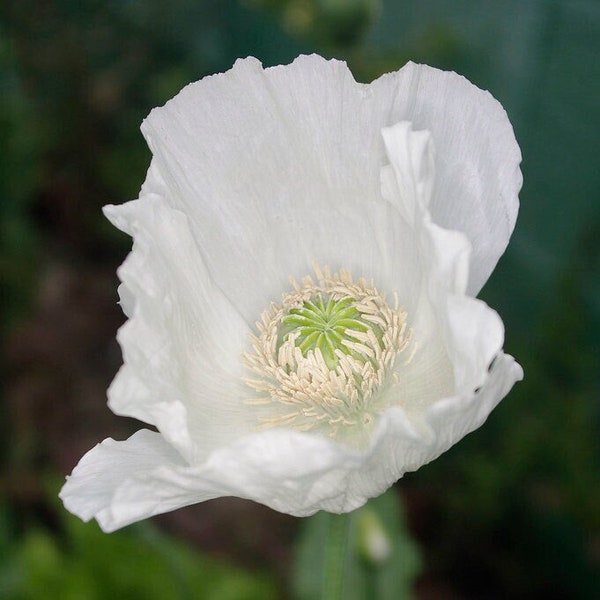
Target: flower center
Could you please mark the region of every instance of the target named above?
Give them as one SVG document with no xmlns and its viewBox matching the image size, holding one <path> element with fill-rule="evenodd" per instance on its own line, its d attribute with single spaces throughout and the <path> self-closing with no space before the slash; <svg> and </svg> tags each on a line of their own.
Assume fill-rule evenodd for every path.
<svg viewBox="0 0 600 600">
<path fill-rule="evenodd" d="M 288 314 L 282 317 L 282 325 L 279 330 L 280 337 L 279 346 L 293 338 L 294 345 L 300 349 L 304 358 L 308 357 L 309 352 L 319 350 L 328 368 L 333 371 L 339 363 L 338 351 L 346 355 L 360 355 L 356 350 L 362 341 L 381 345 L 382 332 L 378 325 L 365 319 L 357 307 L 355 298 L 351 296 L 343 296 L 338 298 L 334 295 L 326 295 L 318 291 L 315 296 L 303 301 L 299 308 L 290 308 Z"/>
<path fill-rule="evenodd" d="M 329 270 L 315 267 L 317 282 L 310 277 L 303 278 L 301 284 L 293 281 L 293 290 L 283 295 L 281 304 L 272 304 L 257 323 L 258 335 L 252 337 L 253 352 L 244 354 L 244 362 L 253 374 L 246 382 L 257 394 L 246 402 L 256 406 L 259 412 L 257 418 L 262 427 L 289 426 L 303 431 L 319 430 L 338 438 L 342 430 L 372 423 L 376 415 L 386 407 L 386 390 L 393 377 L 396 357 L 409 343 L 411 334 L 406 332 L 406 314 L 395 305 L 392 309 L 374 286 L 361 279 L 355 282 L 347 271 L 331 274 Z"/>
</svg>

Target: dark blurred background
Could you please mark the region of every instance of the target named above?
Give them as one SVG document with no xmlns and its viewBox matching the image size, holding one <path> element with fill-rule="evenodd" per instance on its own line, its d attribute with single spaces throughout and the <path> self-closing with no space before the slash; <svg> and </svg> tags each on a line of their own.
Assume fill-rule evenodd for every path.
<svg viewBox="0 0 600 600">
<path fill-rule="evenodd" d="M 481 295 L 505 320 L 507 350 L 523 364 L 526 379 L 503 401 L 483 427 L 436 461 L 397 483 L 397 498 L 404 503 L 408 531 L 420 552 L 420 571 L 412 583 L 414 599 L 591 599 L 600 597 L 600 352 L 600 177 L 598 140 L 600 129 L 600 2 L 557 0 L 420 0 L 174 0 L 170 2 L 123 0 L 9 0 L 0 7 L 0 264 L 3 346 L 0 440 L 0 597 L 13 599 L 196 598 L 292 598 L 292 562 L 302 522 L 237 499 L 225 499 L 182 510 L 108 535 L 67 515 L 55 497 L 64 477 L 87 449 L 107 436 L 123 439 L 139 425 L 113 416 L 106 407 L 105 389 L 122 361 L 114 333 L 124 319 L 116 303 L 116 269 L 130 248 L 130 240 L 106 223 L 99 208 L 137 197 L 150 157 L 138 127 L 151 108 L 164 103 L 188 82 L 229 68 L 236 58 L 253 54 L 267 66 L 290 62 L 298 53 L 314 52 L 346 60 L 358 80 L 366 82 L 411 60 L 459 72 L 500 100 L 510 116 L 524 155 L 520 214 L 512 243 Z"/>
</svg>

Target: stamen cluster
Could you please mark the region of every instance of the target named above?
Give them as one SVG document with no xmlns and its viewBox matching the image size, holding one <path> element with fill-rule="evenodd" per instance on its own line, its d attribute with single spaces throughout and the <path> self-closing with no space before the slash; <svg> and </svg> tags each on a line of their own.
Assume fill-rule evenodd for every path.
<svg viewBox="0 0 600 600">
<path fill-rule="evenodd" d="M 309 276 L 303 278 L 300 284 L 292 279 L 293 291 L 283 295 L 281 304 L 273 303 L 257 323 L 258 335 L 252 337 L 253 352 L 244 354 L 245 363 L 255 376 L 244 381 L 258 394 L 246 403 L 267 408 L 258 418 L 262 428 L 289 426 L 302 431 L 319 429 L 336 438 L 342 426 L 368 425 L 382 408 L 382 393 L 392 377 L 397 356 L 411 341 L 407 332 L 406 313 L 399 309 L 397 298 L 393 309 L 388 305 L 384 296 L 362 278 L 355 283 L 347 270 L 332 274 L 329 269 L 315 266 L 316 282 Z"/>
</svg>

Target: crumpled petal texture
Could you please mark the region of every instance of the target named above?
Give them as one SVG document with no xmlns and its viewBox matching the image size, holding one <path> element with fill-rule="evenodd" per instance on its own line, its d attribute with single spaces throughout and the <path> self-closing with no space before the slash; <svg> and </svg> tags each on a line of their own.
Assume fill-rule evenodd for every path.
<svg viewBox="0 0 600 600">
<path fill-rule="evenodd" d="M 283 512 L 304 517 L 319 510 L 349 512 L 385 490 L 404 474 L 429 462 L 480 425 L 523 373 L 518 364 L 502 352 L 505 331 L 498 315 L 475 297 L 507 245 L 516 219 L 521 178 L 519 149 L 505 111 L 492 97 L 459 76 L 412 63 L 367 85 L 357 84 L 344 63 L 303 56 L 290 65 L 265 70 L 255 58 L 238 61 L 231 71 L 191 84 L 165 106 L 154 110 L 141 127 L 154 156 L 138 201 L 104 209 L 111 222 L 134 238 L 133 250 L 119 271 L 121 304 L 129 319 L 118 334 L 125 362 L 108 391 L 111 410 L 153 424 L 159 431 L 141 430 L 124 443 L 108 439 L 84 456 L 60 493 L 66 507 L 85 520 L 95 518 L 107 532 L 146 517 L 211 498 L 230 495 L 255 500 Z M 256 416 L 244 400 L 250 395 L 241 358 L 259 314 L 289 288 L 288 278 L 308 275 L 313 261 L 371 279 L 386 293 L 397 294 L 415 338 L 411 360 L 398 361 L 398 384 L 386 390 L 386 408 L 361 443 L 351 446 L 320 435 L 280 428 L 256 432 Z"/>
</svg>

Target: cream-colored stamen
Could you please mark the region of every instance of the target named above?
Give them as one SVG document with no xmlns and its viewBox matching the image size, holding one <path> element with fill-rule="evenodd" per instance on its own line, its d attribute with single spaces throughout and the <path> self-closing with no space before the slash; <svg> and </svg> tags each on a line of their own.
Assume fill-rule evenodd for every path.
<svg viewBox="0 0 600 600">
<path fill-rule="evenodd" d="M 245 381 L 257 395 L 245 402 L 260 408 L 258 417 L 259 429 L 286 425 L 302 431 L 318 429 L 333 437 L 338 436 L 341 427 L 364 426 L 374 421 L 376 415 L 385 408 L 384 393 L 386 386 L 394 380 L 395 358 L 409 345 L 411 334 L 407 330 L 406 313 L 399 309 L 397 297 L 392 309 L 374 286 L 361 278 L 355 283 L 347 270 L 332 274 L 329 269 L 315 266 L 316 282 L 309 276 L 303 278 L 301 284 L 292 279 L 293 291 L 284 294 L 280 304 L 273 303 L 257 323 L 258 335 L 252 337 L 252 351 L 243 355 L 244 362 L 254 375 Z"/>
</svg>

